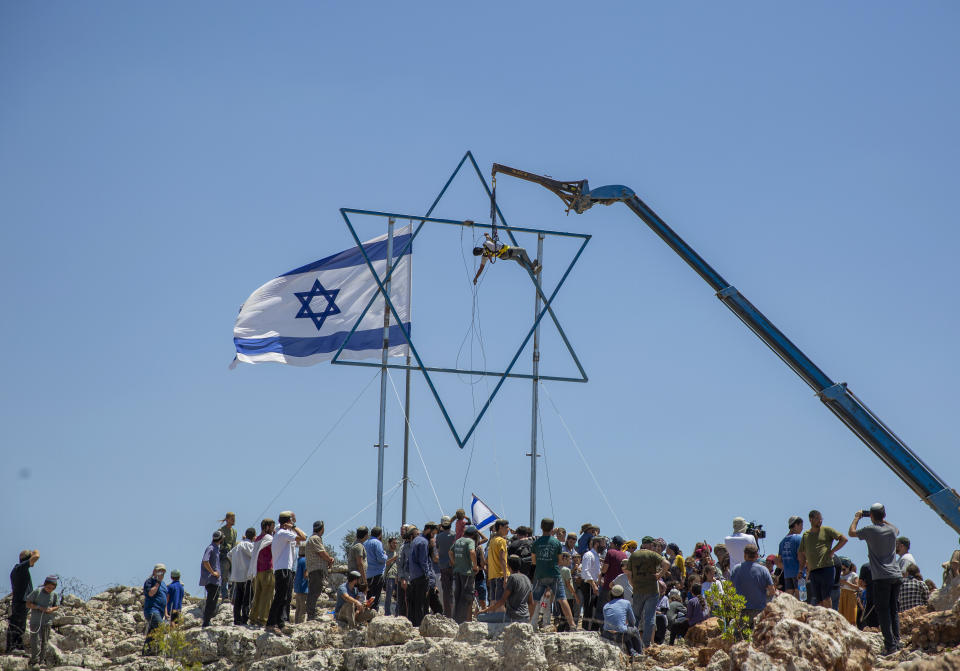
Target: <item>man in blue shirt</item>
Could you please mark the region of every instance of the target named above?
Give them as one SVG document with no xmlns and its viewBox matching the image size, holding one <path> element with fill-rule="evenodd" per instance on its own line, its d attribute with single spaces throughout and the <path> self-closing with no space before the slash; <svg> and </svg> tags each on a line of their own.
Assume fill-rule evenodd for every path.
<svg viewBox="0 0 960 671">
<path fill-rule="evenodd" d="M 171 581 L 167 586 L 167 595 L 166 616 L 172 624 L 178 621 L 181 613 L 184 594 L 183 586 L 180 580 L 181 575 L 179 571 L 175 569 L 170 573 Z"/>
<path fill-rule="evenodd" d="M 746 600 L 746 606 L 743 611 L 743 615 L 749 618 L 752 627 L 753 618 L 765 608 L 769 597 L 773 596 L 776 592 L 772 577 L 766 567 L 758 563 L 758 547 L 753 544 L 748 544 L 744 549 L 744 561 L 737 565 L 732 572 L 731 579 L 738 594 L 744 596 Z"/>
<path fill-rule="evenodd" d="M 623 586 L 614 584 L 610 591 L 610 600 L 603 606 L 603 625 L 601 636 L 626 647 L 627 652 L 632 655 L 639 655 L 642 651 L 642 646 L 636 624 L 636 618 L 630 602 L 623 598 Z"/>
<path fill-rule="evenodd" d="M 799 559 L 798 553 L 802 536 L 803 520 L 800 516 L 790 516 L 788 523 L 789 533 L 781 541 L 778 548 L 777 563 L 783 572 L 784 589 L 797 599 L 799 595 L 798 588 Z"/>
<path fill-rule="evenodd" d="M 430 540 L 436 532 L 438 525 L 434 522 L 427 522 L 421 534 L 412 541 L 408 561 L 409 566 L 408 609 L 408 616 L 415 628 L 419 626 L 426 613 L 429 591 L 435 587 L 436 581 L 430 556 Z"/>
<path fill-rule="evenodd" d="M 387 557 L 381 540 L 383 529 L 377 525 L 371 531 L 371 536 L 363 544 L 366 552 L 367 564 L 366 574 L 367 586 L 367 596 L 374 599 L 372 608 L 375 612 L 379 605 L 381 595 L 384 585 L 384 575 L 387 561 Z"/>
<path fill-rule="evenodd" d="M 206 598 L 203 615 L 202 627 L 208 627 L 217 610 L 219 591 L 221 581 L 219 547 L 224 535 L 218 530 L 213 533 L 211 544 L 205 549 L 202 559 L 199 585 L 206 589 Z"/>
<path fill-rule="evenodd" d="M 347 576 L 347 582 L 338 587 L 337 599 L 335 605 L 335 620 L 340 626 L 352 628 L 363 622 L 368 622 L 376 615 L 361 598 L 361 594 L 358 584 L 361 578 L 359 571 L 351 570 Z"/>
<path fill-rule="evenodd" d="M 164 619 L 167 608 L 167 588 L 163 581 L 166 570 L 165 564 L 157 563 L 154 568 L 152 575 L 144 582 L 143 590 L 144 600 L 144 617 L 147 627 L 143 651 L 143 655 L 155 654 L 156 648 L 153 642 L 153 632 Z"/>
</svg>

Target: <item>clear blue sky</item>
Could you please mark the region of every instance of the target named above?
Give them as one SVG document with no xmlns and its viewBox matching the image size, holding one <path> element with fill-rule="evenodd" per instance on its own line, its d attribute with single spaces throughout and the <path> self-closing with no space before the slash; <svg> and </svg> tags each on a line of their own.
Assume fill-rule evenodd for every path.
<svg viewBox="0 0 960 671">
<path fill-rule="evenodd" d="M 248 527 L 279 492 L 269 514 L 292 507 L 303 526 L 322 518 L 332 531 L 375 498 L 376 382 L 286 490 L 283 485 L 370 380 L 373 370 L 325 365 L 303 369 L 264 364 L 231 371 L 233 319 L 247 295 L 274 276 L 351 245 L 339 206 L 423 213 L 467 148 L 487 172 L 494 161 L 561 178 L 628 184 L 834 379 L 847 382 L 950 485 L 960 487 L 956 426 L 960 319 L 952 276 L 957 265 L 958 9 L 955 3 L 608 3 L 371 4 L 131 3 L 0 3 L 0 237 L 4 350 L 0 366 L 1 556 L 10 566 L 23 546 L 42 549 L 35 577 L 54 571 L 96 585 L 141 582 L 157 560 L 180 569 L 195 592 L 202 548 L 226 509 Z M 817 401 L 812 392 L 714 298 L 708 286 L 622 205 L 564 217 L 560 200 L 536 186 L 501 178 L 499 200 L 511 224 L 587 232 L 594 236 L 555 307 L 591 378 L 588 384 L 549 384 L 548 391 L 601 483 L 600 495 L 546 396 L 538 510 L 570 528 L 589 520 L 611 534 L 621 531 L 604 494 L 630 537 L 661 535 L 689 550 L 701 537 L 717 543 L 738 514 L 768 526 L 772 551 L 790 516 L 819 507 L 828 524 L 845 531 L 854 511 L 879 499 L 913 544 L 923 573 L 936 580 L 958 537 Z M 509 381 L 468 450 L 457 449 L 421 379 L 414 382 L 413 427 L 445 513 L 465 504 L 473 490 L 516 524 L 528 519 L 530 384 Z M 470 233 L 433 232 L 414 255 L 414 338 L 437 364 L 452 364 L 472 319 Z M 517 268 L 497 265 L 478 291 L 480 338 L 468 338 L 459 358 L 498 366 L 511 354 L 533 311 L 530 285 Z M 487 204 L 470 174 L 437 209 L 440 216 L 485 220 Z M 453 378 L 440 384 L 462 426 L 487 385 Z M 420 523 L 441 514 L 415 451 L 410 517 Z M 402 417 L 394 400 L 389 411 L 387 486 L 401 478 Z M 552 287 L 571 250 L 551 239 L 545 253 L 545 282 Z M 572 371 L 553 332 L 544 332 L 543 370 Z M 387 527 L 400 526 L 398 494 L 387 505 Z M 848 555 L 862 562 L 866 548 L 852 540 Z M 375 237 L 382 222 L 365 222 L 362 236 Z M 373 523 L 373 508 L 349 523 Z"/>
</svg>

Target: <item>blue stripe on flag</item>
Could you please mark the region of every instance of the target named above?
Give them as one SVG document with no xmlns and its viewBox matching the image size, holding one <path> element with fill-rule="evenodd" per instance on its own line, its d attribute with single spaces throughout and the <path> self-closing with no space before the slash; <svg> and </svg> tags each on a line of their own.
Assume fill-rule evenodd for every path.
<svg viewBox="0 0 960 671">
<path fill-rule="evenodd" d="M 494 514 L 477 524 L 475 525 L 478 529 L 482 529 L 497 519 L 497 516 Z"/>
<path fill-rule="evenodd" d="M 234 338 L 236 350 L 240 354 L 253 355 L 276 352 L 293 357 L 307 357 L 318 354 L 336 352 L 350 333 L 345 331 L 321 337 L 293 337 L 275 336 L 263 338 Z M 383 340 L 383 327 L 372 329 L 355 331 L 344 349 L 348 351 L 357 351 L 381 349 Z M 391 347 L 405 344 L 406 340 L 400 325 L 391 325 L 389 335 Z M 404 326 L 409 330 L 411 325 L 407 322 Z"/>
<path fill-rule="evenodd" d="M 366 264 L 359 247 L 354 247 L 285 273 L 281 277 L 320 270 L 330 270 Z M 363 245 L 371 262 L 385 260 L 387 256 L 387 239 Z M 406 246 L 410 238 L 410 234 L 396 235 L 393 240 L 394 248 L 394 257 L 399 256 L 399 251 Z M 404 255 L 410 254 L 410 249 L 406 248 Z"/>
</svg>

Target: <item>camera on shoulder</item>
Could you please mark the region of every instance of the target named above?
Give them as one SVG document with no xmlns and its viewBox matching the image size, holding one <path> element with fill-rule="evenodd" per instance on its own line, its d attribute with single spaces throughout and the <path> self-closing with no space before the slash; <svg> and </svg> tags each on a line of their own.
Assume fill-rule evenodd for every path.
<svg viewBox="0 0 960 671">
<path fill-rule="evenodd" d="M 763 528 L 763 524 L 758 524 L 752 521 L 748 523 L 745 534 L 751 535 L 758 540 L 766 538 L 766 532 Z"/>
</svg>

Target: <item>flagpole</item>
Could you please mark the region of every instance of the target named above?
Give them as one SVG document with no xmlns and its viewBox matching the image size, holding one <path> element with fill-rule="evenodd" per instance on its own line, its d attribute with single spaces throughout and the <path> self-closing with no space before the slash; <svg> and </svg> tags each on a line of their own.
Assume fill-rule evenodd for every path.
<svg viewBox="0 0 960 671">
<path fill-rule="evenodd" d="M 406 524 L 407 518 L 408 472 L 409 441 L 410 427 L 411 364 L 411 357 L 410 348 L 408 342 L 406 360 L 405 400 L 404 411 L 405 416 L 404 427 L 403 470 L 401 525 Z M 410 260 L 408 264 L 407 282 L 408 290 L 408 307 L 409 313 L 408 322 L 412 325 L 412 241 L 409 247 Z"/>
<path fill-rule="evenodd" d="M 386 402 L 387 386 L 390 319 L 389 305 L 386 299 L 389 295 L 390 281 L 388 280 L 384 285 L 385 294 L 384 299 L 384 323 L 383 344 L 381 362 L 381 388 L 379 422 L 378 462 L 376 508 L 376 526 L 382 527 L 383 499 L 384 463 L 386 416 Z M 394 218 L 390 217 L 388 220 L 386 277 L 390 275 L 393 257 L 393 244 Z"/>
<path fill-rule="evenodd" d="M 530 489 L 530 528 L 535 530 L 536 506 L 537 458 L 538 404 L 539 365 L 540 353 L 539 347 L 540 333 L 539 322 L 534 333 L 533 343 L 532 382 L 531 448 L 530 455 L 531 460 Z M 539 232 L 537 246 L 537 262 L 541 269 L 537 274 L 538 283 L 542 272 L 544 234 Z M 539 316 L 541 305 L 540 292 L 537 290 L 535 300 L 535 319 Z"/>
</svg>

